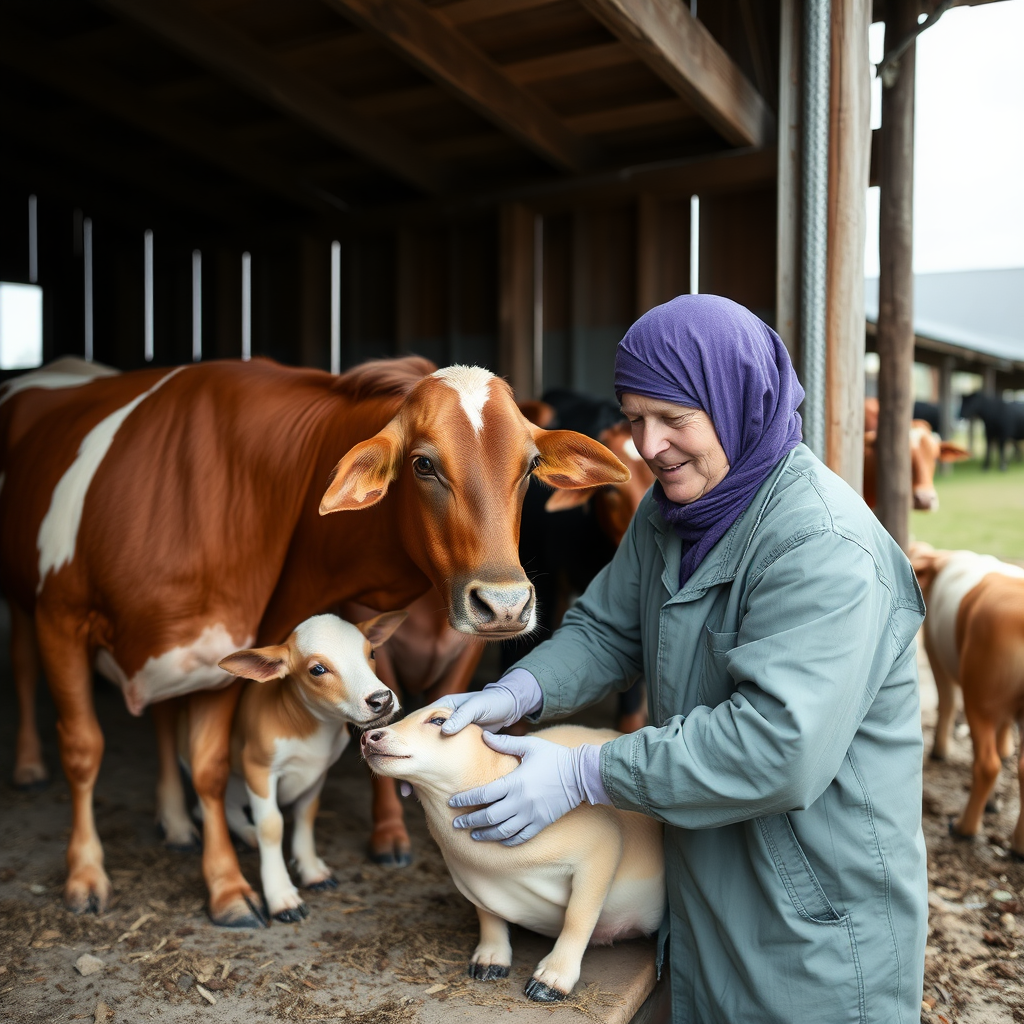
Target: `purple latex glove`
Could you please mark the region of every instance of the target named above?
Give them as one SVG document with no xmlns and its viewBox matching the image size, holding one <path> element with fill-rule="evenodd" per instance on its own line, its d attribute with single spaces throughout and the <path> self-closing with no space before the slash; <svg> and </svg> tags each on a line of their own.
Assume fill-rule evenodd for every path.
<svg viewBox="0 0 1024 1024">
<path fill-rule="evenodd" d="M 474 840 L 496 840 L 507 846 L 515 846 L 528 841 L 550 824 L 585 801 L 592 804 L 611 802 L 601 782 L 599 770 L 600 746 L 590 744 L 569 748 L 542 738 L 528 736 L 518 737 L 484 733 L 484 740 L 493 750 L 520 758 L 521 764 L 510 773 L 486 785 L 454 795 L 448 802 L 451 807 L 487 805 L 454 820 L 453 827 L 475 829 L 471 834 Z"/>
<path fill-rule="evenodd" d="M 433 706 L 451 708 L 453 713 L 441 728 L 441 732 L 446 735 L 456 733 L 472 722 L 479 724 L 485 731 L 494 732 L 513 724 L 525 716 L 538 710 L 543 702 L 543 694 L 537 681 L 531 673 L 521 669 L 514 669 L 495 683 L 487 684 L 481 691 L 452 694 L 438 699 Z"/>
</svg>

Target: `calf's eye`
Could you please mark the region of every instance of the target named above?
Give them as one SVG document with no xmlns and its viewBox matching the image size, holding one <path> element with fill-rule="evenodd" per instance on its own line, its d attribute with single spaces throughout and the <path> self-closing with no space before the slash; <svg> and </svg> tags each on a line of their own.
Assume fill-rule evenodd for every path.
<svg viewBox="0 0 1024 1024">
<path fill-rule="evenodd" d="M 447 721 L 446 717 L 437 716 L 428 720 L 428 724 L 439 726 L 443 725 Z"/>
<path fill-rule="evenodd" d="M 327 672 L 326 668 L 321 664 L 317 664 L 310 668 L 310 674 L 316 677 L 321 676 Z"/>
<path fill-rule="evenodd" d="M 428 476 L 434 474 L 434 467 L 431 459 L 425 456 L 420 456 L 415 459 L 413 463 L 414 470 L 421 476 Z"/>
</svg>

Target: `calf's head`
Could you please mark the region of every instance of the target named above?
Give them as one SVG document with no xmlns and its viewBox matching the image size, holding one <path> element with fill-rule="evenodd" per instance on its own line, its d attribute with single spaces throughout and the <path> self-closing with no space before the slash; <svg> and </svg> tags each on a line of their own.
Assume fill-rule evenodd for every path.
<svg viewBox="0 0 1024 1024">
<path fill-rule="evenodd" d="M 915 510 L 936 511 L 940 504 L 934 481 L 936 464 L 959 461 L 969 458 L 969 452 L 961 446 L 951 442 L 941 440 L 925 420 L 913 420 L 910 436 L 913 506 Z"/>
<path fill-rule="evenodd" d="M 336 466 L 320 507 L 321 514 L 371 507 L 388 495 L 394 503 L 399 542 L 447 601 L 450 625 L 458 631 L 499 640 L 530 630 L 535 622 L 534 590 L 517 559 L 522 502 L 531 474 L 555 488 L 589 488 L 628 481 L 629 471 L 607 448 L 582 434 L 569 431 L 547 431 L 527 421 L 517 406 L 507 383 L 480 367 L 451 366 L 433 373 L 416 384 L 393 419 L 377 435 L 353 447 Z"/>
<path fill-rule="evenodd" d="M 289 678 L 310 710 L 320 718 L 340 718 L 362 726 L 371 726 L 388 721 L 399 709 L 399 702 L 391 690 L 381 684 L 375 673 L 373 651 L 387 640 L 406 617 L 406 611 L 384 613 L 356 626 L 330 614 L 314 616 L 302 622 L 282 645 L 239 651 L 221 660 L 219 666 L 232 674 L 260 682 Z"/>
</svg>

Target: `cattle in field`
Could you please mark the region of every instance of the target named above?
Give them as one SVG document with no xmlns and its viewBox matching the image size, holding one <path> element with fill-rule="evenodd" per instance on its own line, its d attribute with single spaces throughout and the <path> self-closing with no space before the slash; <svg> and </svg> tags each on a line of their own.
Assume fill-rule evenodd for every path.
<svg viewBox="0 0 1024 1024">
<path fill-rule="evenodd" d="M 985 429 L 986 449 L 983 464 L 984 469 L 990 468 L 993 451 L 997 456 L 1000 470 L 1007 470 L 1007 446 L 1012 445 L 1020 456 L 1020 450 L 1016 447 L 1018 442 L 1024 441 L 1024 402 L 1006 402 L 1002 398 L 980 392 L 963 396 L 960 412 L 960 419 L 981 419 Z"/>
<path fill-rule="evenodd" d="M 961 461 L 970 457 L 970 453 L 960 445 L 939 439 L 926 421 L 913 420 L 911 424 L 908 439 L 911 457 L 912 489 L 913 509 L 921 511 L 936 511 L 940 505 L 934 481 L 936 464 Z M 877 435 L 878 409 L 877 399 L 870 398 L 865 400 L 865 423 L 863 485 L 863 497 L 869 507 L 875 509 L 877 502 L 877 457 L 875 449 Z"/>
<path fill-rule="evenodd" d="M 60 387 L 14 383 L 0 397 L 0 589 L 12 605 L 13 644 L 36 645 L 56 705 L 61 760 L 71 788 L 72 820 L 65 899 L 74 911 L 103 910 L 111 892 L 92 812 L 92 794 L 105 742 L 91 701 L 93 667 L 119 685 L 131 712 L 175 698 L 185 704 L 192 779 L 203 813 L 203 869 L 214 923 L 250 927 L 263 920 L 259 900 L 240 870 L 224 817 L 224 793 L 229 771 L 229 734 L 240 687 L 217 662 L 238 649 L 283 641 L 298 622 L 350 599 L 384 612 L 404 608 L 433 585 L 442 596 L 453 629 L 496 641 L 530 629 L 534 615 L 534 590 L 518 562 L 517 543 L 522 499 L 532 474 L 560 487 L 590 487 L 627 478 L 627 471 L 604 447 L 579 434 L 541 431 L 523 418 L 506 383 L 479 367 L 437 369 L 425 360 L 409 358 L 364 365 L 340 377 L 256 360 L 143 370 Z"/>
<path fill-rule="evenodd" d="M 974 751 L 973 779 L 968 802 L 954 829 L 961 836 L 977 835 L 985 808 L 1001 769 L 1001 758 L 1012 754 L 1012 727 L 1015 721 L 1024 740 L 1024 568 L 969 551 L 938 551 L 925 544 L 914 544 L 909 554 L 926 600 L 925 646 L 940 698 L 932 757 L 944 759 L 955 707 L 955 686 L 960 686 Z M 1024 860 L 1024 741 L 1017 762 L 1021 794 L 1021 813 L 1012 837 L 1011 850 L 1018 857 Z"/>
<path fill-rule="evenodd" d="M 912 420 L 918 420 L 927 422 L 934 433 L 941 433 L 940 408 L 937 403 L 928 402 L 917 400 L 913 403 Z"/>
</svg>

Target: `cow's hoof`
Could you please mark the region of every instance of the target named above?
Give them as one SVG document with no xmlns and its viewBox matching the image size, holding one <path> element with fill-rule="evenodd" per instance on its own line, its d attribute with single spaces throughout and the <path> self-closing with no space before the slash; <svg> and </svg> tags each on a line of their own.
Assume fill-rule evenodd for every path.
<svg viewBox="0 0 1024 1024">
<path fill-rule="evenodd" d="M 410 866 L 412 862 L 411 848 L 403 846 L 397 846 L 378 850 L 371 848 L 369 852 L 370 860 L 375 864 L 387 867 L 402 868 Z"/>
<path fill-rule="evenodd" d="M 304 903 L 300 903 L 296 908 L 287 908 L 272 915 L 275 920 L 284 923 L 297 923 L 309 916 L 309 907 Z"/>
<path fill-rule="evenodd" d="M 338 889 L 338 881 L 332 874 L 325 879 L 312 883 L 305 887 L 308 891 L 319 892 Z"/>
<path fill-rule="evenodd" d="M 250 928 L 255 929 L 267 927 L 269 922 L 260 901 L 253 895 L 243 894 L 240 898 L 233 901 L 222 911 L 217 914 L 210 909 L 209 914 L 212 923 L 220 927 L 236 929 L 243 929 Z"/>
<path fill-rule="evenodd" d="M 196 854 L 202 852 L 202 843 L 199 834 L 194 831 L 187 835 L 181 834 L 171 835 L 162 823 L 157 823 L 157 831 L 161 839 L 163 847 L 168 851 L 183 854 Z"/>
<path fill-rule="evenodd" d="M 947 759 L 947 755 L 944 753 L 940 753 L 933 750 L 929 756 L 931 761 L 940 763 L 944 763 Z"/>
<path fill-rule="evenodd" d="M 550 987 L 544 983 L 532 977 L 527 983 L 525 987 L 525 993 L 530 1000 L 538 1002 L 550 1003 L 565 1000 L 569 994 Z"/>
<path fill-rule="evenodd" d="M 468 969 L 468 975 L 473 978 L 480 981 L 488 981 L 502 979 L 508 977 L 511 969 L 508 965 L 492 964 L 470 963 Z"/>
<path fill-rule="evenodd" d="M 88 871 L 77 879 L 69 878 L 65 886 L 64 901 L 67 909 L 76 914 L 102 914 L 106 909 L 111 889 L 110 883 L 104 872 L 100 871 Z"/>
<path fill-rule="evenodd" d="M 950 837 L 957 841 L 967 843 L 975 841 L 976 835 L 965 835 L 958 830 L 955 819 L 950 818 L 948 822 L 948 830 Z"/>
</svg>

